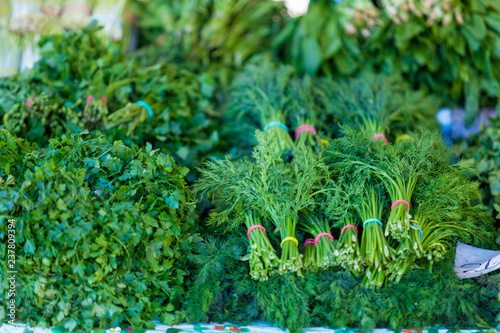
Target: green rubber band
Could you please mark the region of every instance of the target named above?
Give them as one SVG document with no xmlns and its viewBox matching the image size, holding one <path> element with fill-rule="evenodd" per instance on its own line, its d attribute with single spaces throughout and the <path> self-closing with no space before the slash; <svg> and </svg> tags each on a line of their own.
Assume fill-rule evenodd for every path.
<svg viewBox="0 0 500 333">
<path fill-rule="evenodd" d="M 143 107 L 147 110 L 149 115 L 148 120 L 150 122 L 154 115 L 154 113 L 152 109 L 148 103 L 142 100 L 138 101 L 137 100 L 136 104 Z"/>
</svg>

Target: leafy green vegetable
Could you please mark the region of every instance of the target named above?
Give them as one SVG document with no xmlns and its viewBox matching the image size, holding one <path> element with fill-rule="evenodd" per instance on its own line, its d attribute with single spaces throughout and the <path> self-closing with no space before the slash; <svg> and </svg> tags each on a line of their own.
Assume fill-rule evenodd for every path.
<svg viewBox="0 0 500 333">
<path fill-rule="evenodd" d="M 160 64 L 146 66 L 133 57 L 127 57 L 121 53 L 119 45 L 106 39 L 93 24 L 83 30 L 63 35 L 48 36 L 41 43 L 42 60 L 36 64 L 34 69 L 14 78 L 0 80 L 0 109 L 6 129 L 45 148 L 49 139 L 86 130 L 99 130 L 111 140 L 122 140 L 127 144 L 143 145 L 145 141 L 151 142 L 155 147 L 175 157 L 178 162 L 186 166 L 198 165 L 201 161 L 218 155 L 218 150 L 224 149 L 220 140 L 217 122 L 218 116 L 213 110 L 215 105 L 213 86 L 205 74 L 196 74 L 177 64 Z M 134 103 L 145 100 L 152 109 L 152 113 Z M 192 182 L 196 175 L 190 174 L 187 178 Z M 32 101 L 27 107 L 28 100 Z"/>
<path fill-rule="evenodd" d="M 269 221 L 280 235 L 281 259 L 279 265 L 279 273 L 290 271 L 301 274 L 302 264 L 302 256 L 298 250 L 298 242 L 295 237 L 299 219 L 299 213 L 307 209 L 312 209 L 315 204 L 313 198 L 321 191 L 323 174 L 326 170 L 325 165 L 319 160 L 319 156 L 306 147 L 299 147 L 292 162 L 288 163 L 283 159 L 272 134 L 264 132 L 256 131 L 259 144 L 254 150 L 253 159 L 234 163 L 229 160 L 219 161 L 207 164 L 205 169 L 201 170 L 201 178 L 194 188 L 210 199 L 215 203 L 215 208 L 209 217 L 212 224 L 224 224 L 229 223 L 228 229 L 234 229 L 244 219 L 246 210 L 250 209 Z M 262 252 L 262 247 L 256 250 Z"/>
<path fill-rule="evenodd" d="M 500 211 L 498 207 L 500 203 L 500 157 L 499 153 L 500 145 L 500 120 L 490 118 L 488 126 L 483 126 L 480 133 L 468 137 L 456 143 L 452 147 L 452 151 L 461 159 L 460 165 L 467 166 L 471 168 L 467 175 L 470 178 L 480 182 L 479 188 L 483 203 L 487 206 L 490 213 L 495 219 L 497 229 L 499 226 L 499 217 L 496 213 Z M 496 241 L 500 243 L 500 236 Z"/>
<path fill-rule="evenodd" d="M 206 279 L 196 281 L 188 292 L 185 314 L 189 321 L 210 321 L 219 322 L 228 321 L 246 326 L 256 320 L 263 319 L 292 332 L 299 332 L 306 327 L 353 328 L 367 330 L 382 327 L 397 330 L 413 327 L 429 328 L 451 324 L 455 329 L 471 327 L 495 327 L 497 323 L 496 317 L 500 307 L 497 299 L 500 288 L 498 276 L 488 275 L 473 279 L 460 280 L 453 271 L 453 247 L 442 262 L 436 264 L 430 273 L 428 264 L 423 263 L 420 268 L 409 271 L 398 284 L 389 282 L 386 288 L 376 291 L 361 287 L 361 279 L 345 271 L 328 271 L 313 274 L 307 273 L 302 278 L 289 274 L 273 276 L 265 282 L 255 281 L 249 277 L 249 267 L 234 259 L 243 253 L 246 245 L 242 238 L 234 236 L 213 241 L 209 239 L 202 242 L 202 251 L 196 251 L 196 262 L 197 272 L 192 279 L 204 275 Z M 213 263 L 217 263 L 217 274 L 206 274 L 207 270 L 212 271 Z"/>
<path fill-rule="evenodd" d="M 215 65 L 213 69 L 215 71 L 221 68 L 239 68 L 251 56 L 268 50 L 271 38 L 280 28 L 282 4 L 263 0 L 227 0 L 223 1 L 209 0 L 175 0 L 167 2 L 159 0 L 147 1 L 133 1 L 133 8 L 142 14 L 138 23 L 146 41 L 150 43 L 165 44 L 166 49 L 176 48 L 182 50 L 183 58 L 202 63 L 206 67 Z"/>
<path fill-rule="evenodd" d="M 184 294 L 185 258 L 184 251 L 194 236 L 195 208 L 192 195 L 183 178 L 189 170 L 176 165 L 172 157 L 159 153 L 148 143 L 144 149 L 128 148 L 118 141 L 110 145 L 103 135 L 86 141 L 81 135 L 51 140 L 47 148 L 40 150 L 21 141 L 2 128 L 0 132 L 0 145 L 2 152 L 0 178 L 0 203 L 2 271 L 7 271 L 7 242 L 6 221 L 13 218 L 16 222 L 16 269 L 19 273 L 16 297 L 17 317 L 21 320 L 34 324 L 62 327 L 75 331 L 114 327 L 125 323 L 131 325 L 136 332 L 155 326 L 151 321 L 180 307 Z M 0 298 L 6 298 L 7 280 L 0 283 Z"/>
<path fill-rule="evenodd" d="M 435 2 L 422 0 L 400 1 L 384 0 L 380 2 L 380 9 L 374 8 L 372 1 L 344 1 L 337 3 L 327 0 L 311 1 L 307 13 L 301 17 L 290 19 L 277 37 L 274 44 L 281 52 L 285 61 L 294 65 L 299 71 L 311 74 L 322 73 L 335 78 L 348 78 L 368 69 L 389 74 L 403 75 L 413 86 L 442 97 L 448 105 L 466 105 L 468 124 L 474 120 L 480 106 L 497 106 L 500 95 L 498 76 L 500 69 L 498 58 L 500 7 L 495 0 L 439 1 Z M 341 22 L 347 15 L 349 23 L 356 22 L 356 18 L 362 22 L 360 28 Z"/>
</svg>

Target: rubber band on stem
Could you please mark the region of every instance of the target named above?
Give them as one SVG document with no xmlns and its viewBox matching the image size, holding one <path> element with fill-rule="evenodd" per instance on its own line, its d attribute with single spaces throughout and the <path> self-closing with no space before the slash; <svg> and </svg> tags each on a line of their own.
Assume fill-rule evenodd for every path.
<svg viewBox="0 0 500 333">
<path fill-rule="evenodd" d="M 93 95 L 89 95 L 86 100 L 86 104 L 88 104 L 94 99 Z M 102 96 L 101 99 L 106 105 L 108 102 L 108 101 L 106 97 Z"/>
<path fill-rule="evenodd" d="M 70 101 L 68 101 L 64 103 L 63 107 L 70 107 L 74 105 L 74 103 Z"/>
<path fill-rule="evenodd" d="M 331 234 L 327 233 L 321 233 L 319 234 L 318 234 L 314 240 L 314 245 L 317 246 L 317 244 L 320 238 L 324 236 L 326 236 L 332 239 L 332 241 L 334 241 L 334 237 Z"/>
<path fill-rule="evenodd" d="M 57 17 L 59 16 L 59 11 L 55 8 L 50 7 L 46 6 L 45 6 L 41 8 L 43 13 L 44 13 L 50 16 Z"/>
<path fill-rule="evenodd" d="M 67 12 L 72 11 L 78 11 L 83 13 L 89 16 L 92 14 L 92 9 L 89 7 L 82 4 L 79 4 L 75 3 L 73 4 L 69 4 L 67 5 L 60 11 L 59 16 L 60 16 Z"/>
<path fill-rule="evenodd" d="M 367 224 L 373 222 L 374 222 L 378 223 L 382 228 L 383 226 L 383 225 L 381 221 L 377 219 L 373 218 L 369 219 L 368 218 L 365 222 L 364 220 L 363 227 L 364 229 L 366 225 Z"/>
<path fill-rule="evenodd" d="M 118 26 L 123 27 L 123 22 L 119 19 L 114 16 L 101 14 L 99 15 L 92 15 L 91 18 L 92 21 L 99 21 L 107 23 L 110 23 Z"/>
<path fill-rule="evenodd" d="M 303 250 L 305 250 L 306 245 L 310 244 L 314 245 L 314 239 L 308 239 L 304 242 L 303 246 Z"/>
<path fill-rule="evenodd" d="M 14 6 L 11 11 L 10 16 L 11 16 L 17 12 L 25 10 L 26 11 L 40 12 L 41 13 L 42 11 L 40 7 L 32 5 L 20 5 L 18 6 Z"/>
<path fill-rule="evenodd" d="M 408 202 L 405 200 L 396 200 L 396 201 L 392 203 L 391 207 L 391 211 L 396 205 L 403 203 L 406 204 L 408 208 L 408 212 L 410 212 L 410 206 L 409 202 Z"/>
<path fill-rule="evenodd" d="M 282 248 L 284 243 L 288 241 L 293 241 L 296 245 L 297 246 L 299 245 L 298 240 L 294 237 L 286 237 L 285 240 L 284 238 L 280 244 L 281 249 Z"/>
<path fill-rule="evenodd" d="M 251 246 L 250 244 L 247 248 L 247 253 L 249 253 L 251 248 Z"/>
<path fill-rule="evenodd" d="M 423 237 L 423 232 L 421 228 L 417 225 L 411 225 L 412 228 L 418 230 L 419 230 L 420 235 L 420 239 L 424 238 Z"/>
<path fill-rule="evenodd" d="M 26 107 L 29 108 L 30 108 L 31 102 L 36 100 L 36 97 L 29 97 L 26 102 Z"/>
<path fill-rule="evenodd" d="M 372 142 L 373 141 L 377 139 L 383 139 L 384 143 L 388 145 L 389 143 L 384 134 L 380 133 L 375 134 L 372 138 Z"/>
<path fill-rule="evenodd" d="M 396 144 L 403 140 L 407 140 L 412 138 L 409 135 L 405 134 L 400 136 L 396 139 L 395 144 L 396 142 Z"/>
<path fill-rule="evenodd" d="M 249 227 L 247 231 L 247 236 L 249 240 L 250 238 L 250 232 L 253 230 L 259 228 L 257 229 L 262 229 L 265 235 L 267 235 L 266 229 L 263 226 L 259 225 L 256 225 Z"/>
<path fill-rule="evenodd" d="M 305 124 L 298 127 L 295 132 L 295 139 L 297 139 L 301 133 L 306 132 L 316 133 L 316 131 L 313 126 L 306 124 Z"/>
<path fill-rule="evenodd" d="M 330 143 L 328 142 L 330 141 L 323 139 L 320 140 L 321 144 L 322 144 L 326 146 Z"/>
<path fill-rule="evenodd" d="M 148 120 L 150 122 L 154 115 L 154 113 L 152 109 L 148 103 L 142 100 L 138 101 L 137 100 L 136 104 L 143 107 L 147 110 L 149 115 Z"/>
<path fill-rule="evenodd" d="M 356 227 L 353 225 L 348 225 L 344 226 L 341 230 L 340 234 L 342 234 L 343 232 L 344 231 L 349 228 L 353 228 L 356 232 L 359 235 L 357 227 Z"/>
<path fill-rule="evenodd" d="M 288 132 L 289 131 L 287 126 L 284 124 L 278 121 L 273 121 L 264 126 L 263 131 L 267 131 L 268 129 L 276 126 L 280 127 L 286 131 Z"/>
</svg>

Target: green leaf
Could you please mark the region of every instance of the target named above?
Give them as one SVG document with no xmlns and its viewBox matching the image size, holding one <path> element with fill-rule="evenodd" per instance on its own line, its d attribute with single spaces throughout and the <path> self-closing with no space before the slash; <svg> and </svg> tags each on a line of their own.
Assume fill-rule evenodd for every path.
<svg viewBox="0 0 500 333">
<path fill-rule="evenodd" d="M 468 25 L 472 34 L 479 40 L 483 40 L 486 36 L 487 30 L 483 19 L 480 15 L 476 14 L 472 16 L 472 24 Z"/>
<path fill-rule="evenodd" d="M 169 326 L 173 325 L 175 322 L 175 316 L 172 314 L 166 312 L 162 312 L 160 318 L 161 323 Z"/>
<path fill-rule="evenodd" d="M 317 40 L 309 37 L 305 37 L 303 41 L 302 47 L 303 61 L 303 65 L 305 70 L 307 74 L 314 75 L 318 71 L 323 59 L 322 55 L 322 51 L 320 46 Z"/>
<path fill-rule="evenodd" d="M 70 331 L 71 332 L 75 329 L 78 324 L 78 323 L 75 319 L 71 318 L 66 318 L 63 322 L 63 327 Z"/>
<path fill-rule="evenodd" d="M 165 198 L 165 202 L 168 203 L 166 204 L 173 208 L 179 208 L 179 201 L 175 199 L 173 195 L 168 196 L 170 197 Z"/>
<path fill-rule="evenodd" d="M 498 34 L 497 38 L 500 37 L 500 14 L 487 14 L 484 18 L 486 24 Z"/>
<path fill-rule="evenodd" d="M 23 249 L 26 254 L 34 254 L 36 250 L 36 246 L 34 245 L 30 239 L 27 239 L 24 245 Z"/>
</svg>

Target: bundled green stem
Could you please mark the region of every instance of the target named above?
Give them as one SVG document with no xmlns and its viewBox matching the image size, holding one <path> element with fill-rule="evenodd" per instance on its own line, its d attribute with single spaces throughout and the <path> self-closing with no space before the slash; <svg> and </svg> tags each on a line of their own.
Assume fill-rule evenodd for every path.
<svg viewBox="0 0 500 333">
<path fill-rule="evenodd" d="M 367 279 L 363 285 L 376 288 L 382 287 L 383 279 L 379 276 L 383 272 L 382 267 L 388 264 L 391 259 L 391 250 L 388 245 L 383 232 L 383 227 L 381 222 L 383 210 L 383 201 L 381 196 L 380 189 L 376 188 L 370 187 L 366 196 L 358 210 L 359 215 L 363 221 L 363 232 L 360 251 L 363 259 L 363 264 L 367 266 L 366 275 Z"/>
<path fill-rule="evenodd" d="M 322 216 L 309 215 L 305 217 L 304 221 L 301 225 L 302 229 L 310 233 L 314 238 L 314 244 L 316 248 L 315 267 L 316 271 L 327 270 L 337 265 L 338 265 L 335 255 L 336 250 L 333 237 L 331 233 L 330 227 L 326 219 Z"/>
<path fill-rule="evenodd" d="M 295 237 L 296 227 L 297 225 L 296 218 L 292 218 L 291 216 L 286 216 L 282 225 L 286 227 L 280 230 L 282 240 L 280 245 L 282 249 L 280 266 L 279 267 L 279 273 L 283 274 L 289 271 L 295 272 L 299 275 L 301 275 L 302 263 L 302 259 L 303 255 L 299 253 L 298 246 L 298 242 Z"/>
<path fill-rule="evenodd" d="M 127 105 L 111 114 L 107 117 L 106 122 L 106 128 L 111 129 L 116 127 L 120 127 L 127 126 L 127 135 L 132 135 L 137 127 L 143 123 L 151 119 L 154 115 L 154 113 L 146 107 L 137 103 L 128 103 Z"/>
<path fill-rule="evenodd" d="M 249 251 L 250 257 L 249 261 L 250 263 L 250 274 L 254 279 L 262 281 L 266 280 L 275 273 L 274 269 L 279 265 L 279 260 L 275 253 L 275 251 L 266 234 L 261 228 L 255 228 L 249 233 L 250 253 Z M 245 214 L 245 225 L 247 229 L 247 235 L 250 227 L 258 225 L 261 225 L 259 217 L 258 219 L 255 213 L 249 210 Z"/>
<path fill-rule="evenodd" d="M 343 268 L 351 271 L 356 274 L 361 272 L 363 264 L 362 261 L 361 252 L 358 239 L 358 231 L 354 225 L 354 219 L 351 217 L 346 217 L 345 224 L 341 230 L 341 231 L 337 245 L 337 249 L 335 254 L 339 263 Z"/>
<path fill-rule="evenodd" d="M 314 245 L 314 239 L 309 239 L 305 241 L 308 242 L 303 248 L 304 252 L 303 259 L 303 266 L 306 271 L 311 272 L 315 272 L 316 270 L 316 248 Z"/>
<path fill-rule="evenodd" d="M 394 239 L 402 240 L 408 237 L 408 232 L 410 228 L 410 220 L 411 216 L 409 211 L 410 209 L 406 203 L 399 201 L 399 203 L 395 204 L 391 209 L 390 215 L 389 215 L 385 230 L 385 235 L 387 236 L 391 235 Z M 394 179 L 385 178 L 390 181 L 385 183 L 393 204 L 399 200 L 403 200 L 410 204 L 411 200 L 411 197 L 417 183 L 418 177 L 410 175 L 405 181 L 404 175 L 399 175 L 401 176 Z"/>
</svg>

